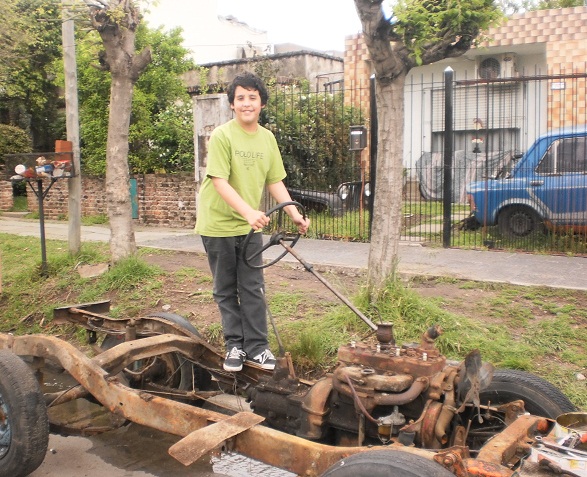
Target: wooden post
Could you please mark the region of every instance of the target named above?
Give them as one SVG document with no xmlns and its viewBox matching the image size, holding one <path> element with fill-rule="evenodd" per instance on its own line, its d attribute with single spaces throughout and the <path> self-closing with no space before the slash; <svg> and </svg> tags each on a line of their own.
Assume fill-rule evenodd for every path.
<svg viewBox="0 0 587 477">
<path fill-rule="evenodd" d="M 68 8 L 69 0 L 63 0 L 62 44 L 64 60 L 66 121 L 67 139 L 71 142 L 73 157 L 74 176 L 68 179 L 68 237 L 69 253 L 74 254 L 80 253 L 81 245 L 81 184 L 80 161 L 78 97 L 77 74 L 75 47 L 74 24 L 73 16 Z"/>
</svg>

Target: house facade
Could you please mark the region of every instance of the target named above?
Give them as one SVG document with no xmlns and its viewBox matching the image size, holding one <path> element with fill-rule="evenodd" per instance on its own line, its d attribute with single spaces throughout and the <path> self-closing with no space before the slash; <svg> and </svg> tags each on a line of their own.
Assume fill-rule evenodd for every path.
<svg viewBox="0 0 587 477">
<path fill-rule="evenodd" d="M 502 24 L 486 32 L 488 40 L 459 57 L 412 69 L 406 78 L 405 93 L 405 124 L 404 163 L 408 170 L 412 170 L 416 162 L 425 152 L 442 152 L 444 126 L 444 77 L 449 67 L 454 71 L 455 87 L 453 96 L 455 149 L 479 152 L 508 150 L 522 152 L 542 133 L 554 128 L 587 123 L 586 100 L 587 56 L 587 6 L 560 9 L 534 11 L 512 16 Z M 346 39 L 344 83 L 347 90 L 368 81 L 373 72 L 367 49 L 361 35 L 354 35 Z M 363 87 L 360 104 L 368 104 L 369 91 Z"/>
</svg>

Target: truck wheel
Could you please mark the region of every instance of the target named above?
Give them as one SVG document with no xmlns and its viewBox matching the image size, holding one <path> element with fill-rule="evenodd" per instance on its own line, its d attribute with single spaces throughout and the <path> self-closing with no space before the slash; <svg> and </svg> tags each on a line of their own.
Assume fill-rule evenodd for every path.
<svg viewBox="0 0 587 477">
<path fill-rule="evenodd" d="M 23 477 L 28 475 L 40 466 L 44 459 L 48 447 L 49 425 L 44 396 L 36 379 L 29 367 L 17 356 L 8 351 L 0 350 L 0 477 Z"/>
<path fill-rule="evenodd" d="M 534 232 L 542 232 L 544 229 L 543 222 L 539 215 L 531 208 L 523 206 L 510 206 L 499 213 L 498 220 L 498 227 L 500 232 L 504 235 L 511 238 L 524 237 L 529 235 Z"/>
<path fill-rule="evenodd" d="M 481 401 L 485 403 L 490 400 L 492 404 L 499 404 L 519 400 L 525 401 L 525 410 L 531 414 L 554 419 L 564 413 L 577 411 L 577 409 L 567 397 L 557 388 L 547 381 L 535 375 L 523 371 L 502 369 L 495 371 L 491 384 L 480 393 Z"/>
<path fill-rule="evenodd" d="M 480 392 L 480 400 L 482 404 L 494 406 L 518 400 L 524 401 L 526 411 L 533 415 L 554 419 L 565 413 L 578 410 L 563 393 L 550 383 L 539 377 L 523 371 L 502 369 L 495 371 L 492 381 L 489 386 Z M 469 419 L 472 424 L 468 436 L 468 444 L 471 449 L 480 449 L 490 437 L 502 431 L 506 426 L 499 416 L 489 417 L 483 415 L 483 423 L 478 423 L 477 409 L 471 409 L 469 414 L 464 414 L 460 416 L 465 422 Z"/>
<path fill-rule="evenodd" d="M 202 391 L 210 389 L 211 383 L 211 376 L 209 372 L 189 361 L 181 353 L 169 353 L 151 359 L 159 361 L 160 375 L 153 379 L 153 383 L 184 391 L 190 391 L 196 388 Z M 151 317 L 161 318 L 173 324 L 177 325 L 195 335 L 201 337 L 197 329 L 187 320 L 182 316 L 172 313 L 156 312 L 146 316 Z M 107 335 L 101 345 L 102 349 L 109 349 L 124 341 L 124 336 Z M 152 362 L 142 363 L 137 362 L 135 366 L 139 371 L 149 366 L 154 367 Z M 135 370 L 129 370 L 126 376 L 131 383 L 136 375 Z"/>
<path fill-rule="evenodd" d="M 341 460 L 327 470 L 321 477 L 454 477 L 454 474 L 431 459 L 399 450 L 389 450 L 370 451 L 358 453 Z"/>
</svg>

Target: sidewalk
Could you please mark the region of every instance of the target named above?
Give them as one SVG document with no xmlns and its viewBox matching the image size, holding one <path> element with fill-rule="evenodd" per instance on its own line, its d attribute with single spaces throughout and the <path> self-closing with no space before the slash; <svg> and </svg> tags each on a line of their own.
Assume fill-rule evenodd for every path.
<svg viewBox="0 0 587 477">
<path fill-rule="evenodd" d="M 546 286 L 572 289 L 587 290 L 587 258 L 490 251 L 433 248 L 414 243 L 401 242 L 399 249 L 399 273 L 405 276 L 421 275 L 434 277 L 441 276 L 479 281 L 499 282 L 530 286 Z M 369 243 L 329 241 L 301 238 L 295 247 L 299 255 L 318 270 L 331 268 L 366 269 L 368 263 Z M 201 253 L 205 253 L 200 238 L 187 229 L 168 229 L 157 227 L 139 227 L 134 230 L 137 246 Z M 9 217 L 4 214 L 0 219 L 0 233 L 40 237 L 39 221 Z M 67 240 L 68 223 L 59 221 L 45 221 L 45 239 Z M 109 241 L 110 229 L 105 226 L 82 226 L 82 241 Z M 273 259 L 284 250 L 276 246 L 268 249 L 263 256 L 267 259 Z M 288 254 L 282 261 L 298 263 L 296 259 Z"/>
</svg>

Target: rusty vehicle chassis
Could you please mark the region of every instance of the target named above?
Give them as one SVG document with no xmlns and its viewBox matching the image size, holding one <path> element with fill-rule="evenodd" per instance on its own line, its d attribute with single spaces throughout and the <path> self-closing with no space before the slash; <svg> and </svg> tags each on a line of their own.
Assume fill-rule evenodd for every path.
<svg viewBox="0 0 587 477">
<path fill-rule="evenodd" d="M 46 398 L 47 402 L 61 403 L 91 394 L 107 410 L 132 422 L 183 438 L 169 450 L 170 454 L 187 466 L 206 453 L 221 450 L 233 451 L 271 465 L 306 477 L 319 476 L 340 459 L 356 453 L 372 451 L 374 446 L 337 446 L 318 443 L 261 425 L 262 417 L 250 412 L 241 412 L 229 415 L 156 395 L 143 389 L 132 389 L 122 382 L 119 374 L 131 363 L 169 353 L 178 353 L 205 369 L 210 370 L 222 379 L 224 373 L 227 380 L 235 378 L 222 370 L 222 355 L 201 338 L 178 326 L 156 317 L 132 319 L 113 319 L 103 314 L 109 307 L 108 301 L 55 309 L 55 323 L 74 323 L 87 329 L 91 343 L 98 332 L 125 336 L 125 341 L 90 358 L 76 347 L 56 337 L 41 335 L 14 336 L 10 334 L 0 334 L 0 349 L 8 350 L 19 356 L 33 357 L 32 365 L 40 375 L 46 359 L 57 363 L 78 382 L 79 386 Z M 553 425 L 549 419 L 526 414 L 514 418 L 508 427 L 490 439 L 473 458 L 466 446 L 455 446 L 439 450 L 427 450 L 392 442 L 385 447 L 419 455 L 437 462 L 459 477 L 476 476 L 506 477 L 516 475 L 511 466 L 530 451 L 534 435 L 546 435 Z M 246 363 L 242 372 L 237 374 L 239 381 L 253 385 L 270 372 Z M 206 393 L 193 392 L 197 395 L 185 396 L 194 399 L 206 399 Z M 280 357 L 278 366 L 292 366 Z"/>
</svg>

